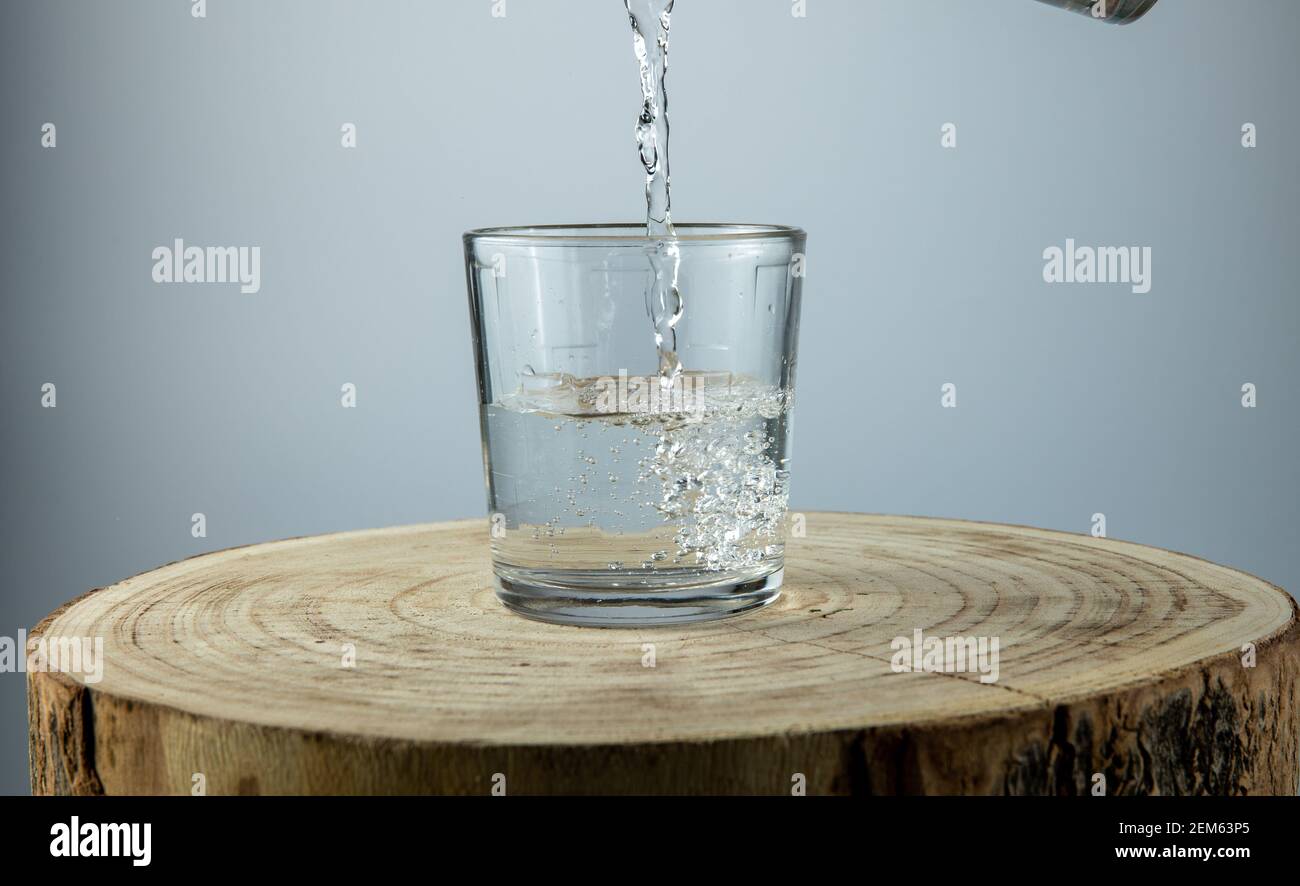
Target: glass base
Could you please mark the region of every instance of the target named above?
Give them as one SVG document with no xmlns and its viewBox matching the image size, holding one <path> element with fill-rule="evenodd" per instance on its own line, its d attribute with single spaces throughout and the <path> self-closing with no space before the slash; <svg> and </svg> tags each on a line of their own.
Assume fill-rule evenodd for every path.
<svg viewBox="0 0 1300 886">
<path fill-rule="evenodd" d="M 635 587 L 574 587 L 554 583 L 560 576 L 553 572 L 533 574 L 529 570 L 498 569 L 496 575 L 496 596 L 506 607 L 527 618 L 558 624 L 597 627 L 647 627 L 708 621 L 741 614 L 762 608 L 777 599 L 783 579 L 783 567 L 763 575 L 737 577 L 731 573 L 724 582 L 655 590 Z"/>
</svg>

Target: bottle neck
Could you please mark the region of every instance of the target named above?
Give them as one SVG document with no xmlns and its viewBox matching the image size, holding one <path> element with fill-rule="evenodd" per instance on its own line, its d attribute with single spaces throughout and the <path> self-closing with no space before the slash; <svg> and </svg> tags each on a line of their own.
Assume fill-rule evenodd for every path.
<svg viewBox="0 0 1300 886">
<path fill-rule="evenodd" d="M 1038 0 L 1044 3 L 1092 17 L 1096 20 L 1116 24 L 1125 24 L 1137 20 L 1152 8 L 1158 0 Z"/>
</svg>

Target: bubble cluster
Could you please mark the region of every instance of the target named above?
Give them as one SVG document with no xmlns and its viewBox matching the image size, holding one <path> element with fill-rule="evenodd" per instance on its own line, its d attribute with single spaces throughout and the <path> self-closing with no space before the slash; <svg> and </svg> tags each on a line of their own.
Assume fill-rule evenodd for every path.
<svg viewBox="0 0 1300 886">
<path fill-rule="evenodd" d="M 777 553 L 783 540 L 782 526 L 788 502 L 789 473 L 777 461 L 777 429 L 769 425 L 789 408 L 786 391 L 748 387 L 712 399 L 703 414 L 688 421 L 665 423 L 653 453 L 641 460 L 638 482 L 659 491 L 655 507 L 666 521 L 676 527 L 677 562 L 690 562 L 714 572 L 758 565 L 764 557 Z"/>
</svg>

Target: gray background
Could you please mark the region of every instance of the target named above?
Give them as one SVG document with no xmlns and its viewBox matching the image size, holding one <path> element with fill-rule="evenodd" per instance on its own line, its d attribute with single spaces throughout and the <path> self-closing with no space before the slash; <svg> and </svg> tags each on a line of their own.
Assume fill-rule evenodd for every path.
<svg viewBox="0 0 1300 886">
<path fill-rule="evenodd" d="M 484 501 L 460 233 L 485 224 L 633 220 L 644 207 L 632 130 L 639 95 L 629 33 L 619 0 L 507 0 L 507 17 L 492 18 L 490 2 L 269 2 L 209 0 L 206 20 L 192 19 L 189 2 L 41 2 L 3 3 L 0 38 L 4 186 L 0 339 L 0 634 L 12 636 L 79 592 L 194 553 L 278 537 L 483 514 Z M 675 218 L 801 224 L 810 234 L 793 470 L 795 507 L 943 515 L 1088 531 L 1093 512 L 1105 512 L 1110 535 L 1199 554 L 1297 589 L 1297 464 L 1296 115 L 1300 5 L 1292 0 L 1164 0 L 1138 25 L 1110 27 L 1024 0 L 808 0 L 807 19 L 792 18 L 788 0 L 678 0 L 670 76 Z M 177 237 L 199 245 L 261 245 L 263 290 L 153 284 L 151 250 Z M 1085 244 L 1152 246 L 1154 287 L 1044 285 L 1042 251 L 1070 236 Z M 0 673 L 0 791 L 27 791 L 24 676 Z M 942 123 L 958 124 L 958 149 L 940 149 Z M 358 409 L 339 407 L 342 383 L 358 385 Z M 958 409 L 940 408 L 942 383 L 958 385 Z M 1259 126 L 1259 148 L 1240 147 L 1242 123 Z M 339 147 L 342 123 L 358 125 L 358 148 Z M 57 383 L 58 408 L 40 408 L 42 383 Z M 1242 383 L 1258 385 L 1259 408 L 1241 408 Z M 58 148 L 41 149 L 40 126 L 57 124 Z M 190 514 L 207 514 L 207 538 L 190 537 Z"/>
</svg>

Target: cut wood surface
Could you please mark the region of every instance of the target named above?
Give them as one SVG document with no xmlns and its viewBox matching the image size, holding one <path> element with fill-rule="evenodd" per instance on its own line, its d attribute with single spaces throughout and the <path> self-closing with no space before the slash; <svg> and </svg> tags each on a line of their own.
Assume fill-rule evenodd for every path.
<svg viewBox="0 0 1300 886">
<path fill-rule="evenodd" d="M 1119 541 L 1018 527 L 917 518 L 810 513 L 805 537 L 790 539 L 783 596 L 759 613 L 691 626 L 637 629 L 574 628 L 528 621 L 506 611 L 493 597 L 485 520 L 463 521 L 303 538 L 222 551 L 172 564 L 86 595 L 47 617 L 33 637 L 103 639 L 103 678 L 91 684 L 79 673 L 28 674 L 32 790 L 37 793 L 277 793 L 561 793 L 963 793 L 1072 794 L 1296 793 L 1300 751 L 1297 711 L 1300 633 L 1293 599 L 1263 580 L 1192 557 Z M 957 671 L 899 670 L 902 641 L 912 642 L 919 638 L 984 640 L 986 657 Z"/>
</svg>

